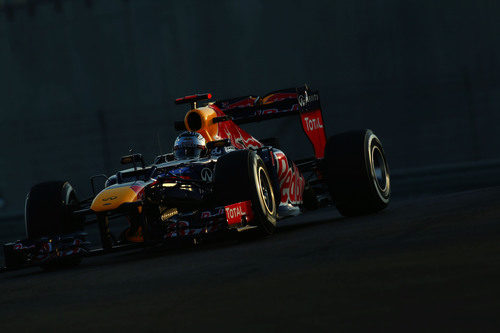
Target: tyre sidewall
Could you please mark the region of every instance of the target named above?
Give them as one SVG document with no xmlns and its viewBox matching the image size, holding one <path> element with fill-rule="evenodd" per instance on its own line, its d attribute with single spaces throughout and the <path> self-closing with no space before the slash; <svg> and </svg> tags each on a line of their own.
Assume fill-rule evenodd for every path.
<svg viewBox="0 0 500 333">
<path fill-rule="evenodd" d="M 337 208 L 345 216 L 352 216 L 373 213 L 384 209 L 390 201 L 390 178 L 384 151 L 379 139 L 371 130 L 357 130 L 338 134 L 329 138 L 325 150 L 326 167 L 325 172 L 328 187 Z M 378 182 L 374 162 L 374 156 L 381 159 L 386 172 L 386 182 L 384 187 Z"/>
<path fill-rule="evenodd" d="M 250 152 L 249 157 L 249 177 L 251 181 L 252 189 L 251 187 L 252 203 L 253 209 L 258 225 L 262 227 L 264 232 L 269 234 L 273 232 L 276 225 L 277 208 L 274 191 L 270 177 L 266 167 L 261 158 L 254 152 Z M 268 193 L 271 197 L 267 206 L 264 200 L 261 189 L 261 182 L 267 183 Z"/>
<path fill-rule="evenodd" d="M 390 173 L 384 151 L 379 139 L 377 137 L 371 130 L 368 130 L 366 134 L 365 141 L 366 145 L 365 150 L 366 166 L 368 178 L 372 185 L 370 186 L 372 194 L 377 199 L 381 201 L 381 205 L 386 205 L 389 203 L 391 190 L 390 181 Z M 378 181 L 375 168 L 376 164 L 374 159 L 377 158 L 377 154 L 383 160 L 383 168 L 385 168 L 385 186 Z"/>
<path fill-rule="evenodd" d="M 254 215 L 254 220 L 250 224 L 256 225 L 265 234 L 271 234 L 274 230 L 276 223 L 277 207 L 276 198 L 268 171 L 263 161 L 254 151 L 244 150 L 239 150 L 222 156 L 218 161 L 215 168 L 215 180 L 214 191 L 215 197 L 214 202 L 218 205 L 227 205 L 249 200 L 252 202 L 252 208 Z M 269 185 L 271 194 L 273 198 L 270 209 L 266 209 L 260 190 L 260 184 L 259 171 Z"/>
</svg>

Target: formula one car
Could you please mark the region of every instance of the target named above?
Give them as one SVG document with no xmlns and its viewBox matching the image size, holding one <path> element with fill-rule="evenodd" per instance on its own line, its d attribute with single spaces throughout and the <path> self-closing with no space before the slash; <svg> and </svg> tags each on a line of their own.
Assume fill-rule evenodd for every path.
<svg viewBox="0 0 500 333">
<path fill-rule="evenodd" d="M 247 96 L 197 105 L 212 98 L 210 94 L 194 95 L 176 99 L 176 104 L 189 103 L 191 107 L 182 121 L 175 122 L 175 129 L 183 132 L 176 141 L 173 153 L 157 156 L 152 164 L 147 166 L 139 153 L 122 157 L 121 163 L 132 166 L 106 179 L 103 189 L 97 193 L 94 188 L 96 175 L 90 179 L 95 196 L 79 202 L 72 186 L 66 181 L 48 182 L 35 185 L 27 195 L 25 215 L 27 239 L 3 245 L 7 269 L 35 265 L 47 267 L 77 264 L 83 256 L 138 246 L 142 247 L 182 239 L 200 240 L 212 234 L 252 230 L 265 235 L 273 234 L 277 220 L 325 205 L 333 203 L 342 215 L 351 216 L 374 213 L 384 209 L 390 201 L 390 176 L 381 142 L 371 130 L 351 131 L 331 136 L 327 141 L 318 92 L 306 86 L 272 92 L 262 97 Z M 258 140 L 238 126 L 246 123 L 263 121 L 281 117 L 297 117 L 314 150 L 314 157 L 293 162 L 278 147 L 276 138 Z M 91 250 L 83 228 L 95 222 L 99 227 L 102 249 Z M 117 217 L 128 218 L 128 227 L 118 236 L 110 232 L 110 222 Z"/>
</svg>

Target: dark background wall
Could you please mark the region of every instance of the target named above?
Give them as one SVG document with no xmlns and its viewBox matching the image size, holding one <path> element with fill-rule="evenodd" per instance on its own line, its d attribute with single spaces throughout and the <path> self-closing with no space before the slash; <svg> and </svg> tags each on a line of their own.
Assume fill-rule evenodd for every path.
<svg viewBox="0 0 500 333">
<path fill-rule="evenodd" d="M 172 105 L 173 98 L 196 92 L 211 92 L 220 98 L 251 94 L 260 95 L 272 90 L 307 84 L 320 90 L 328 134 L 354 128 L 371 127 L 383 140 L 393 171 L 464 162 L 481 162 L 498 159 L 500 139 L 496 132 L 500 121 L 500 42 L 500 1 L 432 0 L 273 1 L 257 0 L 234 1 L 106 0 L 68 0 L 64 1 L 32 1 L 29 7 L 22 1 L 1 1 L 0 24 L 0 195 L 5 201 L 0 216 L 21 212 L 25 194 L 34 183 L 52 179 L 69 179 L 83 195 L 89 194 L 88 176 L 98 173 L 110 173 L 119 168 L 119 157 L 132 149 L 151 160 L 155 154 L 169 150 L 176 134 L 172 128 L 172 121 L 181 119 L 186 109 Z M 303 138 L 297 120 L 273 121 L 266 129 L 263 124 L 248 126 L 259 138 L 279 133 L 293 158 L 307 156 L 310 147 Z"/>
</svg>

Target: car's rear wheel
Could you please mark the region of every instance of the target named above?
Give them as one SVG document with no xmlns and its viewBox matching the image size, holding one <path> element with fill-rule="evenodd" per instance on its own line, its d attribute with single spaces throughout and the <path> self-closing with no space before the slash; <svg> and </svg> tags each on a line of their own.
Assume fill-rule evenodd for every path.
<svg viewBox="0 0 500 333">
<path fill-rule="evenodd" d="M 273 233 L 276 226 L 277 205 L 271 179 L 263 161 L 255 152 L 246 150 L 239 150 L 222 156 L 218 159 L 215 170 L 214 191 L 217 202 L 226 205 L 243 201 L 251 200 L 255 220 L 250 223 L 257 226 L 262 233 L 268 235 Z"/>
<path fill-rule="evenodd" d="M 325 150 L 325 171 L 328 187 L 337 208 L 343 216 L 353 216 L 374 213 L 386 208 L 390 200 L 391 189 L 389 168 L 381 142 L 371 130 L 359 130 L 338 134 L 329 138 Z"/>
</svg>

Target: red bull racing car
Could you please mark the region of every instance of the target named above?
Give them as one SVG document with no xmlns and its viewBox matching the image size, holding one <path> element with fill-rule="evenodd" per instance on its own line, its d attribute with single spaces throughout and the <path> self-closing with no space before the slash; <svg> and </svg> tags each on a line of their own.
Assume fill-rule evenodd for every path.
<svg viewBox="0 0 500 333">
<path fill-rule="evenodd" d="M 140 153 L 122 157 L 121 163 L 130 167 L 106 178 L 104 188 L 89 199 L 79 201 L 72 186 L 66 181 L 48 182 L 35 185 L 27 196 L 25 216 L 27 238 L 3 245 L 7 269 L 36 265 L 51 267 L 79 263 L 83 256 L 138 246 L 147 246 L 182 239 L 200 240 L 215 233 L 253 230 L 264 235 L 272 234 L 278 220 L 333 202 L 342 215 L 350 216 L 374 213 L 384 209 L 390 201 L 390 178 L 384 151 L 380 141 L 371 130 L 352 131 L 334 135 L 327 139 L 318 92 L 305 86 L 272 92 L 262 97 L 247 96 L 212 102 L 210 94 L 194 95 L 176 99 L 176 104 L 190 104 L 190 108 L 183 120 L 175 123 L 175 129 L 183 131 L 176 141 L 173 153 L 157 156 L 152 164 L 146 165 Z M 280 117 L 294 117 L 301 122 L 304 133 L 313 146 L 314 155 L 307 159 L 292 161 L 278 148 L 276 139 L 258 140 L 241 128 L 242 124 L 263 121 Z M 98 224 L 102 248 L 91 250 L 84 228 L 93 223 Z M 109 230 L 114 218 L 128 219 L 128 226 L 118 237 Z M 90 180 L 93 187 L 95 176 Z"/>
</svg>

